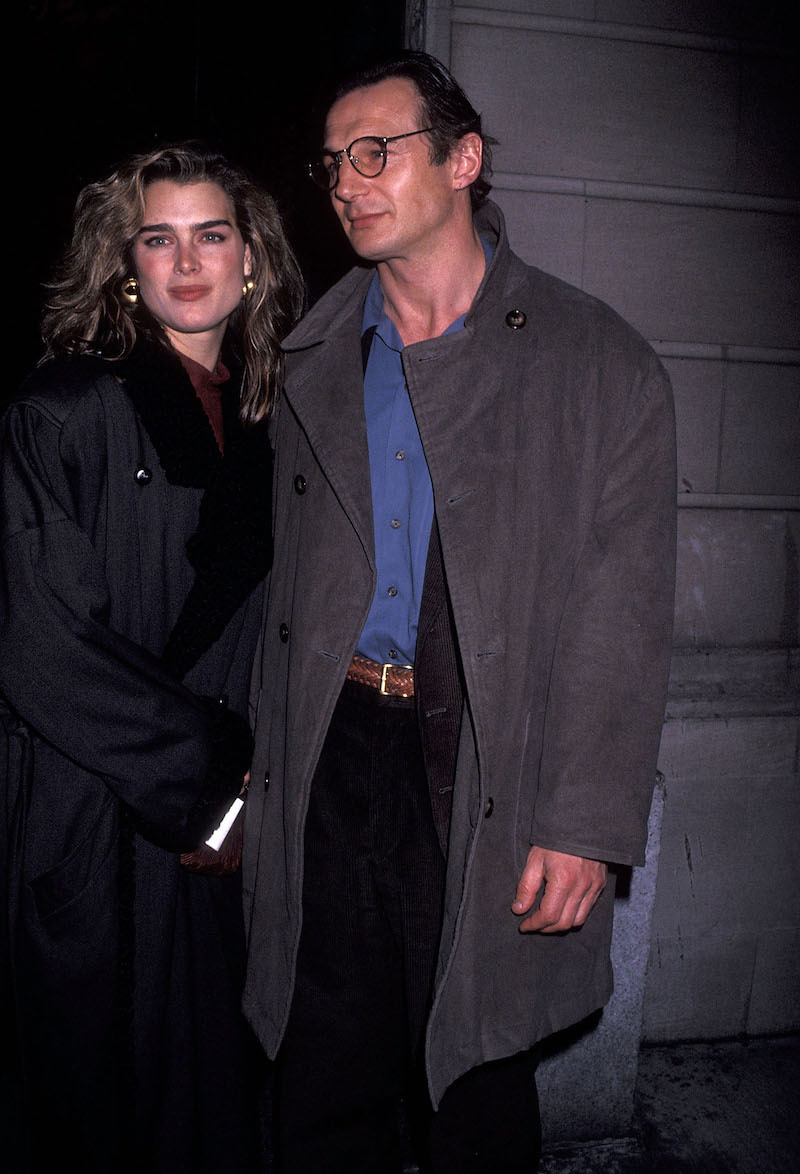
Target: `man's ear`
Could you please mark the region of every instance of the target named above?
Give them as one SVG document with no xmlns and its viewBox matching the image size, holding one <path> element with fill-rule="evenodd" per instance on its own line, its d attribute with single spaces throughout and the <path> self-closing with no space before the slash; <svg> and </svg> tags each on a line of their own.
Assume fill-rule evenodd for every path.
<svg viewBox="0 0 800 1174">
<path fill-rule="evenodd" d="M 479 134 L 472 132 L 463 136 L 455 148 L 451 157 L 454 162 L 453 179 L 455 188 L 465 188 L 472 184 L 479 176 L 482 163 L 482 141 Z"/>
</svg>

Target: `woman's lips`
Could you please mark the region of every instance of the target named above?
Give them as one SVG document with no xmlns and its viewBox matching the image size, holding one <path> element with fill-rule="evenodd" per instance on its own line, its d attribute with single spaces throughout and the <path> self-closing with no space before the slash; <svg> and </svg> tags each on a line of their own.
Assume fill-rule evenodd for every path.
<svg viewBox="0 0 800 1174">
<path fill-rule="evenodd" d="M 210 291 L 212 287 L 208 286 L 183 286 L 179 287 L 175 287 L 169 290 L 170 296 L 181 301 L 195 301 L 207 295 Z"/>
</svg>

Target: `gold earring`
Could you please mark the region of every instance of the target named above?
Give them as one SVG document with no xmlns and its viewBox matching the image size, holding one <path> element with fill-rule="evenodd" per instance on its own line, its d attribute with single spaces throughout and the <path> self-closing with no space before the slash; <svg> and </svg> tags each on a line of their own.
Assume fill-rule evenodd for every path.
<svg viewBox="0 0 800 1174">
<path fill-rule="evenodd" d="M 124 281 L 121 290 L 122 296 L 127 303 L 133 308 L 138 302 L 139 290 L 138 283 L 135 277 L 131 276 Z"/>
<path fill-rule="evenodd" d="M 254 281 L 248 278 L 245 282 L 242 287 L 242 291 L 243 297 L 247 297 L 254 287 Z"/>
</svg>

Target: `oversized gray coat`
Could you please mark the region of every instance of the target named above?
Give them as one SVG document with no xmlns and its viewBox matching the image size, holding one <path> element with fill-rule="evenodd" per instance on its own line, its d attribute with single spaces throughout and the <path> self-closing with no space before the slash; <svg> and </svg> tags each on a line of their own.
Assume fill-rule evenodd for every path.
<svg viewBox="0 0 800 1174">
<path fill-rule="evenodd" d="M 609 957 L 613 887 L 609 885 L 583 928 L 564 935 L 522 935 L 510 907 L 531 844 L 621 864 L 641 864 L 665 700 L 673 601 L 675 489 L 673 408 L 667 377 L 649 346 L 607 306 L 518 260 L 509 250 L 500 211 L 490 203 L 479 215 L 478 227 L 496 249 L 462 331 L 406 347 L 402 362 L 433 485 L 444 568 L 466 692 L 453 799 L 443 933 L 426 1043 L 427 1073 L 435 1105 L 450 1082 L 476 1064 L 513 1053 L 584 1017 L 607 1001 L 613 988 Z M 360 347 L 361 311 L 372 272 L 356 268 L 326 295 L 286 341 L 289 374 L 276 421 L 275 558 L 254 682 L 256 745 L 246 836 L 244 887 L 250 947 L 245 1010 L 270 1056 L 278 1049 L 289 1011 L 301 921 L 303 831 L 311 781 L 336 701 L 370 606 L 376 580 Z"/>
</svg>

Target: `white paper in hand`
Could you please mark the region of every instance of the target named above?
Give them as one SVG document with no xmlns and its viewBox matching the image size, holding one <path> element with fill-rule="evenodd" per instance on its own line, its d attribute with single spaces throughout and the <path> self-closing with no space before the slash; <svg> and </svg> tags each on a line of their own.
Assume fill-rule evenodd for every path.
<svg viewBox="0 0 800 1174">
<path fill-rule="evenodd" d="M 242 797 L 237 797 L 233 802 L 223 818 L 219 826 L 205 842 L 208 847 L 212 848 L 215 852 L 219 850 L 244 804 Z"/>
</svg>

